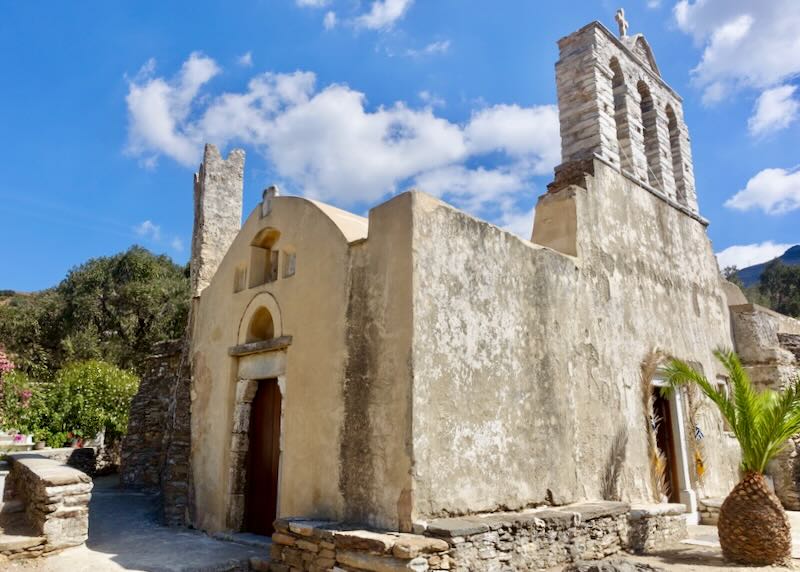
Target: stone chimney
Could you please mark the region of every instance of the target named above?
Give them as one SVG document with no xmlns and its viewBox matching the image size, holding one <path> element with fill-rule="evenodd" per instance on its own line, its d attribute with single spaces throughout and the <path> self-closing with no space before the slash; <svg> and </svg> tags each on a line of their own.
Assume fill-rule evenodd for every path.
<svg viewBox="0 0 800 572">
<path fill-rule="evenodd" d="M 194 174 L 194 222 L 191 258 L 191 288 L 193 297 L 197 297 L 210 282 L 240 229 L 243 204 L 243 174 L 245 154 L 241 149 L 232 150 L 226 159 L 222 158 L 216 146 L 207 143 L 204 152 L 204 157 L 198 173 Z"/>
</svg>

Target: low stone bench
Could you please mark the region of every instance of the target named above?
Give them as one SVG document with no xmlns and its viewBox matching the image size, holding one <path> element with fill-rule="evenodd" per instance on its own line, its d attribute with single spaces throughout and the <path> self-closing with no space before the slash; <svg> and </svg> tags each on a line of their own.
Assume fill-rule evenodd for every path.
<svg viewBox="0 0 800 572">
<path fill-rule="evenodd" d="M 332 569 L 386 572 L 441 570 L 468 570 L 472 572 L 543 569 L 581 561 L 600 560 L 624 551 L 647 553 L 686 538 L 687 534 L 685 508 L 682 504 L 630 505 L 626 503 L 601 501 L 581 503 L 559 507 L 546 507 L 516 512 L 487 514 L 441 519 L 415 524 L 415 534 L 367 530 L 336 522 L 298 518 L 278 519 L 275 524 L 270 569 L 275 572 L 315 571 Z"/>
<path fill-rule="evenodd" d="M 685 504 L 640 504 L 632 506 L 629 516 L 630 529 L 628 550 L 637 553 L 649 553 L 684 539 L 688 536 Z"/>
<path fill-rule="evenodd" d="M 462 569 L 476 572 L 505 569 L 538 569 L 581 560 L 599 559 L 619 552 L 626 547 L 628 539 L 628 515 L 630 507 L 627 503 L 597 502 L 511 513 L 501 513 L 434 520 L 419 528 L 420 534 L 380 532 L 354 528 L 340 523 L 302 519 L 279 519 L 275 524 L 277 532 L 273 537 L 271 568 L 274 572 L 327 570 L 335 565 L 346 570 L 362 570 L 376 572 L 388 572 Z"/>
<path fill-rule="evenodd" d="M 45 538 L 44 553 L 84 544 L 88 536 L 88 507 L 93 486 L 91 478 L 83 472 L 36 453 L 28 452 L 9 455 L 11 469 L 6 481 L 3 502 L 19 501 L 24 508 L 26 519 L 31 526 L 34 533 Z"/>
</svg>

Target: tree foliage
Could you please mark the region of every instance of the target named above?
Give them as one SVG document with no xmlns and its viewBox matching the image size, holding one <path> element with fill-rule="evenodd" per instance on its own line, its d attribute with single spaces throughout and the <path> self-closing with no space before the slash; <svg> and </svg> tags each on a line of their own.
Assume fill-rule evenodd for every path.
<svg viewBox="0 0 800 572">
<path fill-rule="evenodd" d="M 789 316 L 800 317 L 800 266 L 783 264 L 779 259 L 767 265 L 762 274 L 758 288 L 760 294 L 769 301 L 769 305 L 773 310 Z"/>
<path fill-rule="evenodd" d="M 67 363 L 80 360 L 103 359 L 124 369 L 139 368 L 154 342 L 181 336 L 187 319 L 189 297 L 188 270 L 173 263 L 168 257 L 155 255 L 143 248 L 135 246 L 127 251 L 113 256 L 93 259 L 72 270 L 57 287 L 30 295 L 13 297 L 0 307 L 0 340 L 14 356 L 19 369 L 41 380 Z"/>
<path fill-rule="evenodd" d="M 730 351 L 716 350 L 715 355 L 727 370 L 731 384 L 730 395 L 719 386 L 710 382 L 700 373 L 684 362 L 676 359 L 671 360 L 665 371 L 670 389 L 689 383 L 695 383 L 710 400 L 716 405 L 736 436 L 742 450 L 742 467 L 745 472 L 752 471 L 763 473 L 768 462 L 778 454 L 791 436 L 800 433 L 800 378 L 780 393 L 770 390 L 756 391 L 736 354 Z"/>
</svg>

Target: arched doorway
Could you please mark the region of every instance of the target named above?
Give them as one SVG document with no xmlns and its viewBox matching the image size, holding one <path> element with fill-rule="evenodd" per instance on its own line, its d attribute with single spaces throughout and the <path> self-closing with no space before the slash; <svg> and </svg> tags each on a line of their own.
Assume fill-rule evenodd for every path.
<svg viewBox="0 0 800 572">
<path fill-rule="evenodd" d="M 285 392 L 286 351 L 291 342 L 291 336 L 281 336 L 282 326 L 280 311 L 275 298 L 266 292 L 254 297 L 241 320 L 237 345 L 229 349 L 229 354 L 238 360 L 231 444 L 230 498 L 228 508 L 228 527 L 232 530 L 269 536 L 274 532 L 273 524 L 279 513 L 279 494 L 281 473 L 282 429 L 282 414 Z"/>
</svg>

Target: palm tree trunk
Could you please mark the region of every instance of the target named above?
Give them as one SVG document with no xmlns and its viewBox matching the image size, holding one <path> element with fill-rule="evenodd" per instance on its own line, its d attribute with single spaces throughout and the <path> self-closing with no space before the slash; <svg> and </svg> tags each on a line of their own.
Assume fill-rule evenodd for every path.
<svg viewBox="0 0 800 572">
<path fill-rule="evenodd" d="M 787 563 L 791 557 L 791 537 L 789 520 L 777 496 L 769 488 L 763 474 L 756 472 L 748 472 L 727 497 L 721 507 L 718 528 L 721 547 L 725 558 L 735 562 L 752 565 L 770 565 Z"/>
</svg>

